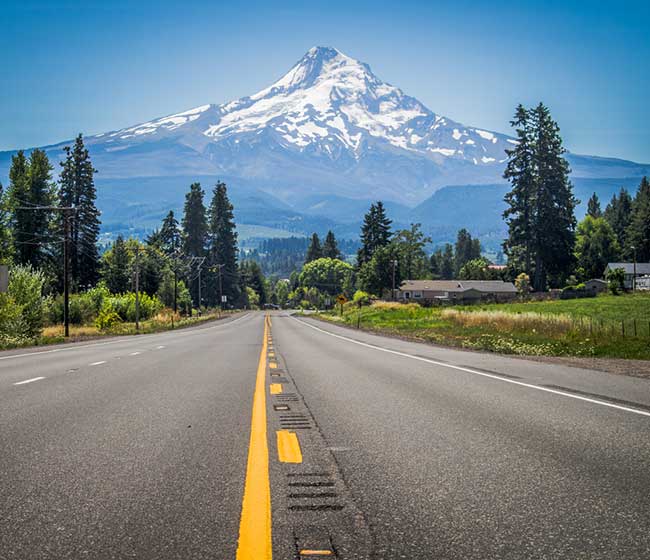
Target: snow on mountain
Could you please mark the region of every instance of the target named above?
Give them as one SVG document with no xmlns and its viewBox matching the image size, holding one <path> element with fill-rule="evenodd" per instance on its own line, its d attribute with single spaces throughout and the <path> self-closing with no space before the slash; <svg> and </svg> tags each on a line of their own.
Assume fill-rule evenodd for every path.
<svg viewBox="0 0 650 560">
<path fill-rule="evenodd" d="M 369 66 L 329 47 L 314 47 L 285 75 L 269 87 L 251 96 L 221 105 L 207 105 L 97 137 L 111 143 L 142 141 L 175 131 L 180 135 L 189 132 L 202 135 L 216 144 L 227 141 L 256 143 L 255 136 L 267 133 L 263 140 L 272 139 L 284 148 L 321 155 L 332 160 L 338 159 L 344 154 L 357 162 L 372 147 L 395 148 L 440 164 L 447 159 L 458 160 L 481 166 L 504 161 L 509 138 L 505 135 L 465 126 L 432 112 L 415 98 L 405 95 L 399 88 L 383 82 L 372 73 Z"/>
</svg>

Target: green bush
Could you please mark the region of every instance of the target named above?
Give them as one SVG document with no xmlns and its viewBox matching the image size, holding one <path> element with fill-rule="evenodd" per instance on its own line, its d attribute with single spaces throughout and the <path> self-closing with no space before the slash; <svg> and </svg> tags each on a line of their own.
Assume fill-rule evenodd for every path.
<svg viewBox="0 0 650 560">
<path fill-rule="evenodd" d="M 111 296 L 106 299 L 107 304 L 111 309 L 117 313 L 122 321 L 133 322 L 135 321 L 136 300 L 135 293 L 129 292 L 127 293 Z M 155 296 L 150 296 L 145 293 L 140 293 L 139 302 L 140 313 L 139 320 L 145 320 L 151 318 L 158 314 L 163 308 L 162 302 Z"/>
<path fill-rule="evenodd" d="M 20 325 L 16 324 L 16 330 L 13 334 L 20 337 L 35 338 L 40 334 L 43 326 L 44 312 L 44 300 L 42 296 L 42 290 L 45 279 L 42 272 L 34 270 L 29 266 L 16 266 L 11 269 L 8 290 L 9 301 L 18 307 L 21 319 Z"/>
<path fill-rule="evenodd" d="M 357 290 L 354 294 L 353 299 L 353 303 L 359 306 L 366 306 L 371 303 L 371 299 L 370 294 L 361 290 Z"/>
<path fill-rule="evenodd" d="M 97 328 L 101 330 L 107 330 L 118 324 L 122 322 L 120 317 L 110 306 L 108 303 L 99 313 L 95 322 Z"/>
<path fill-rule="evenodd" d="M 10 295 L 6 294 L 0 294 L 0 346 L 8 346 L 19 345 L 28 341 L 29 337 L 25 334 L 28 330 L 22 315 L 22 307 L 18 305 Z"/>
<path fill-rule="evenodd" d="M 69 305 L 69 319 L 71 324 L 80 325 L 93 323 L 104 305 L 104 301 L 110 296 L 110 293 L 103 283 L 85 292 L 71 295 Z M 64 320 L 64 301 L 63 294 L 45 299 L 45 319 L 48 324 L 61 324 Z"/>
</svg>

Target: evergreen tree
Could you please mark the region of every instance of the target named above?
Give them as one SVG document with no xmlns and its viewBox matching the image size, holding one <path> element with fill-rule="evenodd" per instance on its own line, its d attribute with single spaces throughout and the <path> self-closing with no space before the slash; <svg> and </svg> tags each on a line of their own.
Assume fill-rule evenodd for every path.
<svg viewBox="0 0 650 560">
<path fill-rule="evenodd" d="M 317 233 L 313 233 L 310 244 L 307 251 L 305 259 L 305 264 L 315 260 L 323 257 L 323 250 L 321 246 L 319 238 Z"/>
<path fill-rule="evenodd" d="M 13 156 L 9 175 L 10 183 L 6 201 L 9 212 L 9 224 L 13 234 L 14 257 L 17 264 L 41 268 L 48 262 L 52 252 L 53 243 L 57 241 L 52 231 L 52 211 L 37 207 L 51 206 L 53 202 L 54 187 L 51 178 L 52 167 L 45 153 L 41 150 L 35 149 L 27 160 L 22 150 Z"/>
<path fill-rule="evenodd" d="M 162 251 L 169 256 L 175 253 L 180 247 L 182 238 L 178 220 L 175 217 L 174 212 L 170 210 L 166 217 L 164 219 L 158 235 L 159 245 Z"/>
<path fill-rule="evenodd" d="M 462 267 L 469 261 L 480 258 L 481 249 L 480 246 L 480 241 L 477 239 L 473 239 L 467 229 L 464 228 L 458 231 L 456 244 L 455 247 L 455 257 L 454 261 L 455 267 L 455 273 L 457 276 Z"/>
<path fill-rule="evenodd" d="M 594 192 L 588 201 L 587 215 L 593 218 L 599 218 L 603 216 L 599 199 L 596 193 Z"/>
<path fill-rule="evenodd" d="M 341 259 L 342 257 L 341 253 L 338 247 L 337 241 L 333 232 L 331 230 L 327 233 L 322 249 L 322 256 L 328 258 L 337 259 Z"/>
<path fill-rule="evenodd" d="M 632 206 L 633 200 L 629 193 L 625 188 L 621 188 L 618 197 L 614 194 L 603 215 L 615 232 L 619 246 L 624 253 L 627 246 L 627 229 L 630 223 L 631 219 Z"/>
<path fill-rule="evenodd" d="M 184 207 L 184 214 L 182 222 L 184 232 L 182 249 L 185 257 L 190 257 L 194 259 L 188 259 L 187 282 L 193 302 L 198 303 L 198 295 L 199 291 L 198 282 L 198 269 L 197 258 L 204 257 L 206 253 L 206 244 L 208 227 L 204 202 L 204 192 L 201 187 L 200 183 L 194 183 L 190 186 L 190 190 L 186 195 Z"/>
<path fill-rule="evenodd" d="M 572 191 L 572 186 L 568 179 L 569 167 L 563 156 L 564 152 L 558 126 L 553 120 L 547 107 L 540 103 L 536 108 L 527 111 L 520 105 L 512 122 L 517 129 L 519 143 L 515 149 L 507 151 L 509 159 L 504 177 L 510 180 L 512 188 L 505 198 L 508 207 L 504 214 L 510 232 L 504 246 L 511 270 L 525 270 L 527 274 L 533 273 L 533 288 L 538 291 L 545 290 L 549 278 L 556 284 L 560 284 L 574 264 L 575 221 L 574 210 L 577 202 Z"/>
<path fill-rule="evenodd" d="M 252 289 L 257 296 L 259 305 L 264 306 L 268 301 L 268 293 L 265 279 L 260 266 L 257 262 L 248 260 L 241 263 L 241 274 L 245 286 Z"/>
<path fill-rule="evenodd" d="M 440 266 L 442 261 L 443 255 L 441 249 L 438 249 L 431 255 L 430 260 L 429 269 L 433 280 L 441 279 L 441 270 Z"/>
<path fill-rule="evenodd" d="M 194 183 L 190 186 L 190 190 L 186 195 L 184 207 L 184 215 L 182 221 L 183 230 L 184 234 L 183 239 L 183 252 L 188 256 L 197 257 L 204 256 L 205 252 L 208 227 L 206 216 L 206 209 L 204 203 L 204 192 L 201 187 L 200 183 Z"/>
<path fill-rule="evenodd" d="M 646 262 L 650 262 L 650 182 L 647 177 L 643 177 L 633 202 L 630 223 L 627 230 L 627 242 L 626 253 L 628 258 L 633 257 L 635 250 L 637 261 Z"/>
<path fill-rule="evenodd" d="M 121 235 L 119 235 L 109 250 L 102 256 L 101 276 L 110 292 L 116 294 L 123 293 L 129 291 L 131 282 L 130 275 L 130 258 L 126 243 Z"/>
<path fill-rule="evenodd" d="M 70 220 L 69 229 L 71 243 L 69 257 L 71 278 L 74 286 L 85 288 L 95 285 L 99 277 L 100 262 L 97 245 L 100 229 L 100 213 L 96 206 L 96 190 L 94 182 L 94 175 L 96 171 L 93 166 L 88 151 L 85 147 L 82 135 L 79 134 L 72 148 L 68 147 L 64 148 L 66 156 L 61 165 L 59 198 L 61 206 L 77 208 L 74 217 Z M 64 215 L 59 216 L 62 231 Z"/>
<path fill-rule="evenodd" d="M 241 293 L 238 264 L 238 252 L 236 226 L 234 219 L 233 207 L 229 200 L 226 185 L 222 182 L 218 182 L 213 189 L 213 195 L 208 214 L 208 266 L 217 272 L 220 268 L 221 280 L 221 294 L 227 296 L 228 302 L 235 303 L 239 298 Z M 209 304 L 220 304 L 219 279 L 217 274 L 211 273 L 207 287 Z M 266 295 L 261 303 L 266 303 Z"/>
<path fill-rule="evenodd" d="M 361 231 L 361 247 L 358 252 L 357 259 L 357 266 L 359 267 L 370 260 L 377 249 L 386 246 L 390 242 L 391 234 L 391 220 L 388 219 L 382 202 L 378 201 L 376 204 L 372 204 L 368 212 L 365 216 Z"/>
<path fill-rule="evenodd" d="M 574 262 L 575 227 L 576 221 L 574 212 L 577 201 L 574 196 L 569 178 L 570 168 L 563 155 L 566 151 L 563 147 L 557 123 L 553 120 L 547 107 L 540 103 L 533 111 L 533 119 L 535 134 L 535 160 L 536 164 L 534 225 L 535 263 L 533 286 L 536 291 L 545 290 L 548 276 L 556 279 L 556 284 L 563 284 L 563 277 L 567 275 L 573 266 Z"/>
<path fill-rule="evenodd" d="M 440 262 L 439 268 L 442 279 L 448 280 L 453 278 L 455 269 L 454 260 L 453 246 L 451 244 L 447 243 L 444 248 Z"/>
<path fill-rule="evenodd" d="M 505 197 L 507 208 L 504 212 L 503 216 L 508 227 L 508 236 L 503 246 L 509 262 L 513 267 L 530 272 L 532 265 L 533 218 L 534 171 L 534 144 L 529 111 L 520 104 L 516 109 L 515 115 L 510 124 L 516 129 L 518 142 L 515 148 L 506 151 L 508 161 L 503 177 L 511 182 L 512 187 Z"/>
<path fill-rule="evenodd" d="M 8 198 L 0 182 L 0 264 L 6 264 L 11 259 L 12 253 L 12 244 L 9 226 Z"/>
</svg>

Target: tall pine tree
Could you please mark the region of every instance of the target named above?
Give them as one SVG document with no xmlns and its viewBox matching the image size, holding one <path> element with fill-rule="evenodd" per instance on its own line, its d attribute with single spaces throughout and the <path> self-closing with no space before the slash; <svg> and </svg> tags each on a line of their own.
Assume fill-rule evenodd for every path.
<svg viewBox="0 0 650 560">
<path fill-rule="evenodd" d="M 587 215 L 593 218 L 599 218 L 603 216 L 602 212 L 600 202 L 598 197 L 596 193 L 594 192 L 588 201 Z"/>
<path fill-rule="evenodd" d="M 565 152 L 556 122 L 552 120 L 549 109 L 541 103 L 529 111 L 519 105 L 512 124 L 516 127 L 519 143 L 514 149 L 507 152 L 509 159 L 504 176 L 511 181 L 512 188 L 505 198 L 508 207 L 504 214 L 510 232 L 504 246 L 511 269 L 533 275 L 533 286 L 536 291 L 545 291 L 549 278 L 553 284 L 561 284 L 574 264 L 575 220 L 574 210 L 577 202 L 573 195 L 572 186 L 568 179 L 569 167 L 563 156 Z"/>
<path fill-rule="evenodd" d="M 158 233 L 158 237 L 161 249 L 165 254 L 169 256 L 175 253 L 181 246 L 181 233 L 178 220 L 175 217 L 174 212 L 170 210 L 166 217 L 163 220 L 161 228 Z"/>
<path fill-rule="evenodd" d="M 532 112 L 535 134 L 536 189 L 535 200 L 535 267 L 533 285 L 536 291 L 546 290 L 547 280 L 550 277 L 555 285 L 564 285 L 564 278 L 570 273 L 575 261 L 574 253 L 576 220 L 575 215 L 576 201 L 569 178 L 570 168 L 563 155 L 566 151 L 563 147 L 557 123 L 552 119 L 548 108 L 541 103 Z"/>
<path fill-rule="evenodd" d="M 27 159 L 21 150 L 13 157 L 9 176 L 10 182 L 8 201 L 11 214 L 10 223 L 13 235 L 15 261 L 19 264 L 30 265 L 35 268 L 42 268 L 49 262 L 57 239 L 52 228 L 52 211 L 38 208 L 54 205 L 55 188 L 51 176 L 52 167 L 44 151 L 35 148 Z"/>
<path fill-rule="evenodd" d="M 8 198 L 0 182 L 0 264 L 5 264 L 10 261 L 13 251 L 9 226 Z"/>
<path fill-rule="evenodd" d="M 630 222 L 627 232 L 627 244 L 626 253 L 628 257 L 633 257 L 635 252 L 637 261 L 646 262 L 650 262 L 650 182 L 647 177 L 643 177 L 633 202 Z"/>
<path fill-rule="evenodd" d="M 335 259 L 341 259 L 342 255 L 338 247 L 337 241 L 333 232 L 330 230 L 327 234 L 322 247 L 322 253 L 323 257 Z"/>
<path fill-rule="evenodd" d="M 207 227 L 206 210 L 204 203 L 204 192 L 201 187 L 200 183 L 193 183 L 186 195 L 184 207 L 184 215 L 182 220 L 183 230 L 183 252 L 190 265 L 187 272 L 187 281 L 193 302 L 198 303 L 199 288 L 198 283 L 198 258 L 206 256 Z"/>
<path fill-rule="evenodd" d="M 320 240 L 317 233 L 313 233 L 311 239 L 310 243 L 307 250 L 305 260 L 305 264 L 313 261 L 323 257 L 323 251 L 321 245 Z"/>
<path fill-rule="evenodd" d="M 507 207 L 503 215 L 508 227 L 508 236 L 503 245 L 505 253 L 513 268 L 530 272 L 532 264 L 533 218 L 533 205 L 532 201 L 534 190 L 534 155 L 533 134 L 531 128 L 529 112 L 521 103 L 516 109 L 515 115 L 510 124 L 516 129 L 518 143 L 515 148 L 506 151 L 508 161 L 503 177 L 511 182 L 512 187 L 505 197 Z"/>
<path fill-rule="evenodd" d="M 73 146 L 64 148 L 66 155 L 65 160 L 61 162 L 60 185 L 60 202 L 61 206 L 76 208 L 74 218 L 70 220 L 70 272 L 73 285 L 82 289 L 94 286 L 99 277 L 100 263 L 97 245 L 100 229 L 100 213 L 96 206 L 96 190 L 94 182 L 95 170 L 83 141 L 83 136 L 79 134 Z M 63 231 L 63 224 L 61 220 L 61 228 Z M 65 219 L 62 214 L 60 220 Z"/>
<path fill-rule="evenodd" d="M 621 249 L 623 255 L 625 255 L 627 244 L 627 229 L 630 223 L 631 219 L 632 206 L 633 200 L 629 193 L 625 188 L 621 188 L 618 197 L 615 193 L 607 206 L 604 213 L 604 217 L 611 226 L 615 233 L 617 238 L 618 244 Z"/>
<path fill-rule="evenodd" d="M 376 204 L 372 204 L 368 212 L 365 216 L 361 231 L 361 247 L 358 252 L 357 257 L 357 266 L 360 267 L 371 259 L 377 249 L 384 247 L 390 242 L 391 234 L 391 221 L 387 216 L 383 203 L 379 200 Z"/>
<path fill-rule="evenodd" d="M 208 265 L 213 272 L 210 273 L 208 287 L 208 299 L 211 304 L 220 304 L 219 295 L 227 296 L 229 302 L 233 304 L 239 300 L 241 293 L 238 265 L 238 251 L 236 225 L 234 219 L 233 205 L 229 201 L 226 185 L 222 182 L 218 182 L 213 189 L 213 195 L 208 214 Z M 219 288 L 219 278 L 217 274 L 221 274 L 221 294 Z"/>
</svg>

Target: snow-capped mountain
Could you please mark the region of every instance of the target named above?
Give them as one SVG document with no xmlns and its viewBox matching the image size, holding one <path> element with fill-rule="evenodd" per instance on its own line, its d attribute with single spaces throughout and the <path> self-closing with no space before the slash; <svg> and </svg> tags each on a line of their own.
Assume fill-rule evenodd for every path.
<svg viewBox="0 0 650 560">
<path fill-rule="evenodd" d="M 235 199 L 252 207 L 248 223 L 263 218 L 266 205 L 283 218 L 271 225 L 297 230 L 304 216 L 321 216 L 328 221 L 362 201 L 381 199 L 412 207 L 428 198 L 442 186 L 503 183 L 502 174 L 507 150 L 516 143 L 512 137 L 472 126 L 466 126 L 431 111 L 419 101 L 375 76 L 369 66 L 330 47 L 313 47 L 283 77 L 256 94 L 220 105 L 210 104 L 112 132 L 85 137 L 97 170 L 100 201 L 114 209 L 116 220 L 139 224 L 144 218 L 157 221 L 164 208 L 178 207 L 188 184 L 196 178 L 208 183 L 219 178 L 226 180 Z M 650 173 L 649 166 L 622 160 L 568 155 L 574 178 L 597 179 L 633 178 Z M 6 177 L 12 152 L 0 153 L 0 180 Z M 61 159 L 66 142 L 45 148 L 52 160 Z"/>
<path fill-rule="evenodd" d="M 405 151 L 442 165 L 447 160 L 463 161 L 479 166 L 505 161 L 505 149 L 515 141 L 504 135 L 465 126 L 432 112 L 416 99 L 406 95 L 398 88 L 379 80 L 366 65 L 332 48 L 314 47 L 284 76 L 269 87 L 251 96 L 219 106 L 207 105 L 108 134 L 104 142 L 121 144 L 141 141 L 164 134 L 184 135 L 189 132 L 201 135 L 216 144 L 228 143 L 253 145 L 272 140 L 282 147 L 296 152 L 320 156 L 331 161 L 345 160 L 350 167 L 373 149 Z M 208 147 L 200 140 L 197 147 Z"/>
</svg>

